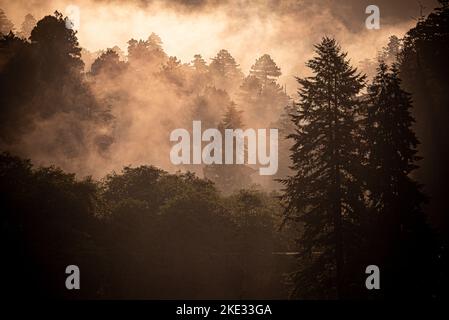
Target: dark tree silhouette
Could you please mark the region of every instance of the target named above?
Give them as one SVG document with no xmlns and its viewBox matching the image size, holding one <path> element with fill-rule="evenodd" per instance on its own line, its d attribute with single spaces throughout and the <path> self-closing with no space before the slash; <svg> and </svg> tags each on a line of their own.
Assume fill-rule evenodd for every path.
<svg viewBox="0 0 449 320">
<path fill-rule="evenodd" d="M 103 123 L 105 108 L 100 106 L 84 79 L 83 70 L 83 63 L 80 57 L 81 50 L 74 31 L 66 28 L 64 17 L 57 12 L 52 16 L 47 16 L 40 20 L 32 31 L 29 42 L 22 41 L 9 37 L 2 40 L 2 44 L 10 47 L 4 51 L 8 54 L 6 63 L 0 72 L 0 100 L 2 105 L 0 121 L 2 134 L 0 139 L 5 143 L 10 144 L 20 139 L 22 135 L 33 130 L 33 126 L 40 121 L 55 121 L 55 117 L 61 126 L 54 126 L 51 135 L 40 134 L 38 137 L 54 147 L 45 149 L 51 154 L 56 149 L 59 154 L 72 158 L 77 157 L 84 153 L 90 144 L 97 145 L 96 135 L 87 134 L 91 127 Z"/>
<path fill-rule="evenodd" d="M 65 287 L 64 269 L 69 264 L 77 264 L 81 269 L 90 270 L 83 280 L 86 287 L 91 289 L 79 294 L 79 298 L 88 297 L 101 287 L 101 266 L 99 260 L 103 253 L 95 245 L 94 235 L 98 231 L 94 214 L 97 186 L 92 180 L 76 181 L 74 174 L 67 174 L 53 167 L 45 168 L 33 168 L 30 162 L 2 153 L 0 157 L 1 221 L 1 246 L 4 258 L 0 271 L 7 276 L 2 284 L 7 287 L 10 297 L 26 297 L 69 298 L 73 296 Z"/>
<path fill-rule="evenodd" d="M 28 161 L 4 153 L 0 154 L 1 248 L 4 255 L 0 269 L 5 276 L 3 285 L 11 297 L 86 299 L 101 298 L 199 298 L 242 298 L 285 297 L 281 271 L 287 266 L 275 261 L 271 253 L 274 248 L 285 248 L 285 241 L 275 232 L 279 219 L 279 206 L 274 197 L 258 191 L 247 191 L 226 197 L 221 196 L 210 181 L 200 179 L 191 174 L 170 174 L 152 166 L 126 167 L 119 173 L 110 173 L 99 183 L 91 179 L 77 180 L 74 175 L 53 167 L 36 168 Z M 64 268 L 70 264 L 78 265 L 82 273 L 82 290 L 66 290 Z M 274 264 L 281 270 L 273 269 Z"/>
<path fill-rule="evenodd" d="M 42 76 L 50 80 L 59 77 L 61 68 L 67 71 L 67 73 L 74 72 L 78 72 L 82 71 L 84 65 L 81 59 L 81 50 L 74 30 L 66 28 L 63 15 L 56 11 L 54 16 L 47 16 L 39 21 L 31 33 L 30 40 L 37 52 L 36 53 L 46 71 Z"/>
<path fill-rule="evenodd" d="M 354 133 L 358 128 L 355 116 L 360 106 L 356 97 L 364 85 L 364 77 L 351 67 L 346 57 L 335 40 L 325 37 L 316 47 L 316 56 L 307 62 L 307 66 L 314 72 L 314 76 L 306 78 L 298 78 L 300 101 L 298 105 L 298 113 L 293 119 L 296 126 L 296 132 L 290 136 L 294 139 L 291 156 L 294 174 L 284 181 L 286 188 L 283 198 L 287 205 L 286 218 L 300 222 L 305 226 L 298 243 L 300 247 L 299 270 L 293 275 L 296 287 L 293 295 L 312 298 L 336 297 L 341 298 L 345 297 L 344 289 L 351 285 L 345 271 L 345 266 L 350 258 L 350 246 L 356 245 L 352 230 L 359 217 L 361 204 L 361 184 L 359 180 L 359 169 L 360 157 L 357 153 L 357 142 Z"/>
<path fill-rule="evenodd" d="M 449 204 L 445 191 L 446 179 L 449 175 L 449 152 L 447 122 L 449 118 L 449 83 L 448 79 L 449 69 L 449 62 L 447 58 L 449 54 L 449 1 L 439 1 L 441 5 L 426 17 L 421 17 L 414 28 L 407 33 L 403 41 L 403 49 L 400 55 L 399 67 L 404 89 L 411 93 L 414 105 L 413 114 L 417 121 L 415 125 L 416 132 L 422 144 L 418 147 L 423 158 L 420 169 L 416 171 L 417 178 L 424 183 L 426 192 L 432 199 L 426 210 L 429 214 L 430 220 L 438 230 L 445 242 L 445 247 L 448 248 L 449 221 L 447 213 L 449 209 Z"/>
<path fill-rule="evenodd" d="M 369 251 L 370 261 L 375 261 L 382 271 L 383 294 L 392 297 L 399 294 L 403 297 L 429 297 L 433 294 L 431 286 L 435 284 L 432 280 L 431 270 L 435 268 L 435 248 L 421 207 L 427 198 L 421 192 L 419 184 L 411 178 L 411 174 L 417 167 L 416 162 L 420 159 L 417 155 L 418 140 L 412 130 L 414 120 L 411 114 L 412 105 L 410 95 L 401 89 L 398 69 L 395 64 L 390 68 L 382 61 L 372 84 L 368 87 L 369 99 L 367 110 L 365 131 L 368 150 L 368 177 L 369 202 L 375 216 L 369 219 L 370 225 L 366 228 L 375 232 L 369 233 L 374 246 Z M 415 274 L 427 275 L 411 283 L 410 278 Z"/>
</svg>

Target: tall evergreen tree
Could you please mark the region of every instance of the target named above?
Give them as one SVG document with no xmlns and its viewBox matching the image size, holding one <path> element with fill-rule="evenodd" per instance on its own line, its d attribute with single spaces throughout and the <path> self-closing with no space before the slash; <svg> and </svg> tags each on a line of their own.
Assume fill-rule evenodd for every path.
<svg viewBox="0 0 449 320">
<path fill-rule="evenodd" d="M 437 228 L 445 243 L 446 253 L 449 246 L 449 202 L 447 198 L 446 185 L 449 174 L 449 136 L 447 128 L 449 117 L 449 83 L 447 79 L 449 72 L 449 23 L 449 0 L 439 0 L 440 6 L 426 17 L 421 17 L 414 28 L 408 31 L 403 40 L 403 48 L 399 57 L 401 79 L 403 80 L 403 88 L 412 94 L 413 100 L 413 115 L 418 120 L 414 127 L 419 138 L 422 143 L 418 148 L 423 157 L 420 167 L 415 174 L 425 185 L 425 191 L 430 195 L 431 200 L 425 211 L 429 213 L 429 218 L 433 226 Z M 449 254 L 443 253 L 445 257 L 449 265 Z"/>
<path fill-rule="evenodd" d="M 227 50 L 223 49 L 217 53 L 216 57 L 212 58 L 212 61 L 210 65 L 211 71 L 217 73 L 221 76 L 231 78 L 242 75 L 238 65 L 235 60 Z"/>
<path fill-rule="evenodd" d="M 264 127 L 272 125 L 272 114 L 281 114 L 288 101 L 288 97 L 286 93 L 276 80 L 282 74 L 280 69 L 269 55 L 265 54 L 256 60 L 255 64 L 251 67 L 250 74 L 242 82 L 238 96 L 238 103 L 247 110 L 247 114 L 252 116 L 244 121 L 254 127 Z"/>
<path fill-rule="evenodd" d="M 268 54 L 264 54 L 264 55 L 257 59 L 254 65 L 251 67 L 250 74 L 255 76 L 264 83 L 268 81 L 275 81 L 282 74 L 280 69 Z"/>
<path fill-rule="evenodd" d="M 361 208 L 362 194 L 358 176 L 360 162 L 355 132 L 359 129 L 356 118 L 359 107 L 357 95 L 364 85 L 364 76 L 360 75 L 349 63 L 347 56 L 334 39 L 325 37 L 316 47 L 316 56 L 306 64 L 313 72 L 315 76 L 297 79 L 301 87 L 299 91 L 300 100 L 297 106 L 297 114 L 293 118 L 295 126 L 295 133 L 289 136 L 294 140 L 291 157 L 295 174 L 282 181 L 286 187 L 283 199 L 286 203 L 286 218 L 301 223 L 303 227 L 298 243 L 300 252 L 299 259 L 299 270 L 294 273 L 293 279 L 297 285 L 292 295 L 311 298 L 339 298 L 345 296 L 344 290 L 350 280 L 345 271 L 345 265 L 350 257 L 351 246 L 357 244 L 353 230 Z"/>
<path fill-rule="evenodd" d="M 426 199 L 420 189 L 420 185 L 410 177 L 411 173 L 417 168 L 416 161 L 420 159 L 417 155 L 418 140 L 412 129 L 414 119 L 411 114 L 412 105 L 410 95 L 401 88 L 401 84 L 396 63 L 390 69 L 384 62 L 380 62 L 377 74 L 368 89 L 369 97 L 369 104 L 367 108 L 365 132 L 368 149 L 368 166 L 370 174 L 368 176 L 369 202 L 375 215 L 367 229 L 372 229 L 370 254 L 382 270 L 383 280 L 383 290 L 387 296 L 399 293 L 402 295 L 429 296 L 431 288 L 431 275 L 427 272 L 433 261 L 432 242 L 422 210 L 422 206 Z M 416 277 L 416 274 L 427 275 L 426 277 Z M 412 276 L 416 281 L 409 282 Z"/>
<path fill-rule="evenodd" d="M 226 50 L 222 48 L 212 60 L 209 66 L 209 71 L 210 75 L 213 80 L 216 87 L 227 91 L 232 95 L 233 91 L 238 88 L 243 78 L 243 74 L 239 66 L 232 55 Z"/>
</svg>

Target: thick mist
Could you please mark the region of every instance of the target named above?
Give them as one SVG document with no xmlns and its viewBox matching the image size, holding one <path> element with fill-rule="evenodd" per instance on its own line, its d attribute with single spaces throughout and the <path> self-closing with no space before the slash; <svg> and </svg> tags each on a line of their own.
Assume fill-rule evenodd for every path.
<svg viewBox="0 0 449 320">
<path fill-rule="evenodd" d="M 69 113 L 56 112 L 50 117 L 33 119 L 33 125 L 26 128 L 16 141 L 2 146 L 6 150 L 30 158 L 37 164 L 54 164 L 81 176 L 90 175 L 98 177 L 127 165 L 152 164 L 170 171 L 190 169 L 202 176 L 202 169 L 193 167 L 183 168 L 171 165 L 169 158 L 169 133 L 176 128 L 189 128 L 200 111 L 204 123 L 217 126 L 227 107 L 233 102 L 242 113 L 245 126 L 265 127 L 278 125 L 285 103 L 296 98 L 297 85 L 294 76 L 307 76 L 305 61 L 312 56 L 314 45 L 325 35 L 336 38 L 357 67 L 363 59 L 374 59 L 381 48 L 387 44 L 390 35 L 401 37 L 416 21 L 412 18 L 420 15 L 419 4 L 408 5 L 405 12 L 383 1 L 379 4 L 381 12 L 381 30 L 367 30 L 364 25 L 366 16 L 363 5 L 346 2 L 342 4 L 330 1 L 204 1 L 186 2 L 178 1 L 166 3 L 158 1 L 82 1 L 0 1 L 0 6 L 18 29 L 25 15 L 30 12 L 37 20 L 57 10 L 65 15 L 68 4 L 80 7 L 80 26 L 76 34 L 83 52 L 85 82 L 104 112 L 108 114 L 108 121 L 84 121 L 74 125 Z M 264 54 L 269 54 L 283 73 L 275 82 L 288 96 L 285 100 L 269 96 L 264 103 L 273 105 L 269 112 L 257 113 L 242 101 L 239 87 L 255 61 Z M 221 49 L 225 49 L 234 57 L 243 75 L 231 85 L 222 85 L 217 81 L 199 78 L 195 68 L 191 63 L 195 54 L 200 54 L 208 66 Z M 153 32 L 161 38 L 162 54 L 150 64 L 143 58 L 130 59 L 128 49 L 130 39 L 146 40 Z M 106 71 L 93 75 L 90 68 L 96 57 L 113 47 L 119 52 L 121 61 L 129 66 L 117 74 Z"/>
</svg>

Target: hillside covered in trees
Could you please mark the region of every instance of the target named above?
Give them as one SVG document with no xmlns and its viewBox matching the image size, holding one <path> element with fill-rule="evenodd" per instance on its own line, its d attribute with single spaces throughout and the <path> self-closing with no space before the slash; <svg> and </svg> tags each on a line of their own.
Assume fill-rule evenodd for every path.
<svg viewBox="0 0 449 320">
<path fill-rule="evenodd" d="M 449 2 L 440 0 L 440 6 L 428 15 L 420 17 L 402 39 L 392 35 L 376 61 L 366 60 L 358 70 L 336 38 L 325 36 L 315 45 L 313 57 L 303 60 L 310 73 L 297 76 L 298 95 L 289 96 L 279 78 L 283 73 L 274 56 L 261 54 L 246 75 L 230 52 L 222 48 L 209 62 L 198 53 L 187 63 L 165 53 L 162 39 L 153 32 L 144 40 L 129 39 L 126 53 L 116 46 L 93 54 L 80 46 L 76 32 L 66 27 L 66 18 L 59 11 L 37 20 L 29 13 L 20 27 L 15 27 L 4 12 L 0 11 L 0 193 L 4 285 L 11 296 L 87 299 L 222 299 L 387 299 L 410 298 L 441 299 L 447 296 L 449 260 L 449 226 L 445 184 L 447 176 L 447 133 L 449 30 Z M 279 132 L 279 169 L 275 176 L 259 176 L 255 165 L 172 165 L 168 160 L 171 145 L 168 136 L 174 128 L 191 128 L 193 120 L 200 120 L 205 128 L 231 129 L 246 128 L 277 128 Z M 82 290 L 69 291 L 65 287 L 65 266 L 75 263 L 82 273 Z M 381 273 L 381 290 L 366 290 L 367 265 L 377 265 Z"/>
</svg>

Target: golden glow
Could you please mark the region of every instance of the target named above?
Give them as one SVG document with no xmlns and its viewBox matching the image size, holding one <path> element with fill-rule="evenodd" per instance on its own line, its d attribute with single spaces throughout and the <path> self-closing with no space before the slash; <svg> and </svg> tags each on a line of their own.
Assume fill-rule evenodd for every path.
<svg viewBox="0 0 449 320">
<path fill-rule="evenodd" d="M 96 51 L 117 45 L 126 52 L 127 41 L 131 39 L 146 39 L 153 31 L 162 38 L 164 50 L 170 55 L 178 57 L 184 63 L 190 62 L 195 54 L 200 53 L 207 60 L 214 56 L 220 49 L 225 48 L 233 55 L 246 73 L 257 57 L 265 53 L 271 54 L 283 72 L 280 82 L 287 85 L 289 91 L 294 94 L 296 85 L 293 77 L 307 71 L 303 63 L 312 53 L 313 45 L 323 35 L 335 36 L 355 63 L 367 58 L 373 58 L 379 49 L 386 44 L 389 35 L 395 34 L 401 36 L 413 25 L 413 20 L 396 25 L 382 25 L 381 30 L 368 30 L 364 28 L 364 22 L 360 20 L 360 30 L 348 30 L 344 24 L 334 17 L 331 9 L 311 6 L 305 11 L 285 11 L 281 14 L 270 9 L 262 3 L 249 2 L 253 5 L 246 5 L 236 1 L 236 6 L 226 5 L 194 11 L 180 10 L 157 1 L 145 6 L 133 1 L 119 2 L 79 0 L 73 1 L 56 0 L 40 1 L 8 1 L 1 0 L 0 5 L 13 20 L 16 26 L 19 26 L 25 14 L 30 12 L 38 19 L 56 10 L 63 12 L 68 5 L 78 5 L 81 13 L 78 35 L 81 46 L 91 51 Z"/>
</svg>

